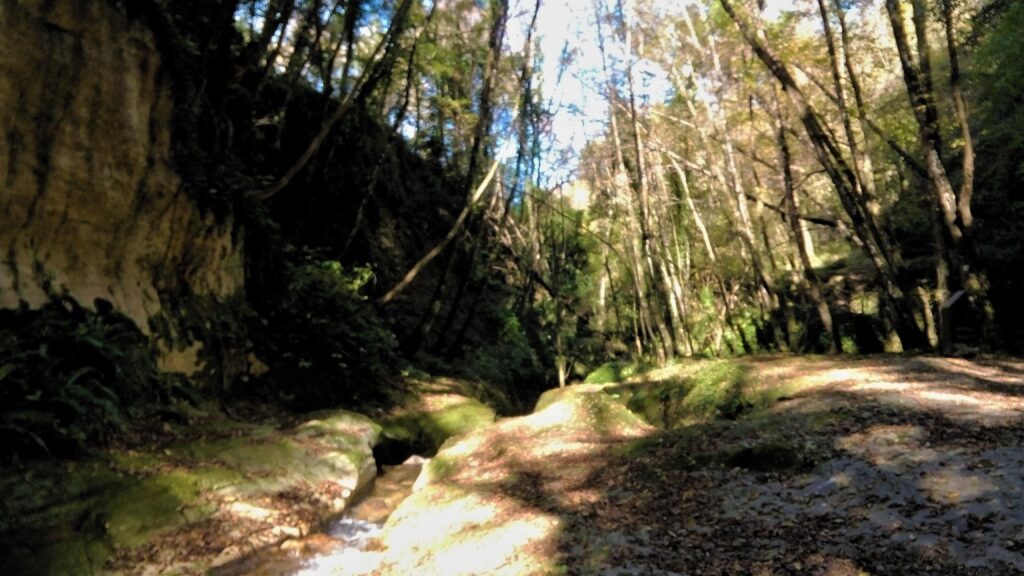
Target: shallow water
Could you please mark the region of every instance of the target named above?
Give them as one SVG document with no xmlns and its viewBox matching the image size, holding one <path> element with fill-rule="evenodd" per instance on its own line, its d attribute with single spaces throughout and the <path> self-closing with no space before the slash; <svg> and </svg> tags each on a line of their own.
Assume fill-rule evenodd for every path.
<svg viewBox="0 0 1024 576">
<path fill-rule="evenodd" d="M 256 576 L 311 576 L 364 574 L 371 572 L 380 564 L 380 553 L 375 550 L 378 536 L 387 518 L 412 491 L 412 487 L 422 468 L 424 460 L 416 457 L 401 465 L 384 467 L 366 494 L 359 498 L 342 517 L 334 522 L 323 532 L 299 539 L 289 540 L 278 546 L 261 551 L 213 572 L 217 576 L 251 575 Z"/>
</svg>

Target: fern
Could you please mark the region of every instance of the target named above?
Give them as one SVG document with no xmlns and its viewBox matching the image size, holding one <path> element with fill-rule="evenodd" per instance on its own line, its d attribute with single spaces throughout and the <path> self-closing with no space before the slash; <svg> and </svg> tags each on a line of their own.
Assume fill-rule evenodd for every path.
<svg viewBox="0 0 1024 576">
<path fill-rule="evenodd" d="M 127 413 L 140 416 L 154 407 L 153 398 L 170 399 L 180 394 L 180 383 L 158 373 L 149 341 L 130 320 L 113 313 L 98 314 L 87 311 L 72 303 L 61 301 L 38 311 L 19 310 L 0 313 L 0 436 L 4 452 L 10 461 L 32 456 L 49 456 L 80 451 L 108 438 L 112 432 L 124 429 Z"/>
</svg>

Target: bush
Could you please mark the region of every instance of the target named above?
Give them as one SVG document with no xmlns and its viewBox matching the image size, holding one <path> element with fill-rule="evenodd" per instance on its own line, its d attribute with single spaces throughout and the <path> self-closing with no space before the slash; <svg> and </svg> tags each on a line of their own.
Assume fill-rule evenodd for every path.
<svg viewBox="0 0 1024 576">
<path fill-rule="evenodd" d="M 85 310 L 71 300 L 52 304 L 38 311 L 24 309 L 0 312 L 0 436 L 5 457 L 16 459 L 44 455 L 65 455 L 82 451 L 86 446 L 106 441 L 112 432 L 123 428 L 127 415 L 135 416 L 148 408 L 168 403 L 178 386 L 176 380 L 158 371 L 149 341 L 128 318 L 109 310 L 109 305 L 99 302 L 100 314 Z"/>
<path fill-rule="evenodd" d="M 480 312 L 477 319 L 479 326 L 472 330 L 457 356 L 449 360 L 450 366 L 437 365 L 432 368 L 438 373 L 451 372 L 462 378 L 489 383 L 508 395 L 516 406 L 530 406 L 535 398 L 543 391 L 545 382 L 544 370 L 520 320 L 515 313 L 496 300 L 493 305 Z"/>
<path fill-rule="evenodd" d="M 401 365 L 395 352 L 396 344 L 393 334 L 386 328 L 360 291 L 372 276 L 371 269 L 363 267 L 346 268 L 336 261 L 313 259 L 287 269 L 286 289 L 265 312 L 266 324 L 255 340 L 257 353 L 271 368 L 263 379 L 264 391 L 271 391 L 296 409 L 307 410 L 342 404 L 351 406 L 383 404 L 394 400 L 403 391 L 398 372 Z"/>
</svg>

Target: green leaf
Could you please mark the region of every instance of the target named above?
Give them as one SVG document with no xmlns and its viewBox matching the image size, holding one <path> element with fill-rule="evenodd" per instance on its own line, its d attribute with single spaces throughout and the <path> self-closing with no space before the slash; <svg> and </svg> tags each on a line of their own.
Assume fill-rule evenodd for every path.
<svg viewBox="0 0 1024 576">
<path fill-rule="evenodd" d="M 68 378 L 66 381 L 66 384 L 71 385 L 75 384 L 81 377 L 91 372 L 95 372 L 100 373 L 95 368 L 90 366 L 86 366 L 74 371 Z"/>
</svg>

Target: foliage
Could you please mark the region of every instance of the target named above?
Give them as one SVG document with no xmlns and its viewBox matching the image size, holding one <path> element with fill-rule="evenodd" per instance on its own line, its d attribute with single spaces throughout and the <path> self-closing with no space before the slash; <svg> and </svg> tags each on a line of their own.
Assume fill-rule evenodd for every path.
<svg viewBox="0 0 1024 576">
<path fill-rule="evenodd" d="M 973 84 L 977 92 L 981 116 L 984 120 L 981 139 L 999 143 L 1001 150 L 993 150 L 992 165 L 988 170 L 1003 172 L 992 176 L 1005 178 L 1024 179 L 1024 158 L 1014 152 L 1024 149 L 1024 46 L 1020 41 L 1020 32 L 1024 25 L 1024 5 L 1017 3 L 1011 6 L 995 28 L 985 38 L 978 50 L 973 71 Z"/>
<path fill-rule="evenodd" d="M 489 425 L 495 421 L 495 411 L 473 399 L 467 398 L 463 401 L 454 403 L 437 409 L 415 409 L 401 410 L 395 415 L 383 421 L 382 441 L 375 449 L 379 463 L 400 463 L 412 454 L 433 456 L 448 438 Z"/>
<path fill-rule="evenodd" d="M 16 457 L 71 454 L 108 440 L 112 433 L 124 428 L 128 417 L 138 417 L 157 407 L 168 405 L 185 390 L 176 380 L 158 372 L 149 341 L 130 320 L 101 306 L 101 313 L 90 312 L 69 301 L 54 303 L 38 311 L 24 309 L 0 312 L 0 431 L 5 455 Z"/>
<path fill-rule="evenodd" d="M 499 293 L 489 299 L 486 307 L 481 306 L 476 323 L 466 336 L 464 343 L 454 356 L 435 365 L 434 370 L 440 373 L 448 371 L 465 378 L 487 382 L 505 391 L 516 406 L 524 406 L 545 388 L 545 373 L 539 356 L 518 316 L 505 305 Z"/>
<path fill-rule="evenodd" d="M 978 156 L 986 160 L 979 165 L 975 215 L 979 222 L 979 248 L 989 265 L 996 311 L 1003 317 L 1022 318 L 1024 307 L 1019 295 L 1024 288 L 1018 271 L 1024 267 L 1024 249 L 1020 240 L 1024 232 L 1024 200 L 1020 193 L 1024 177 L 1024 45 L 1019 38 L 1024 25 L 1024 4 L 1011 2 L 1001 18 L 982 40 L 974 57 L 971 81 L 978 111 Z M 1004 342 L 1017 353 L 1024 349 L 1024 331 L 1019 322 L 1005 322 L 1004 327 Z"/>
<path fill-rule="evenodd" d="M 737 363 L 728 361 L 716 361 L 700 366 L 693 374 L 677 375 L 651 382 L 643 382 L 608 388 L 605 392 L 625 396 L 628 408 L 649 422 L 669 429 L 717 418 L 734 419 L 755 407 L 756 398 L 748 390 L 747 374 L 750 368 Z"/>
<path fill-rule="evenodd" d="M 373 276 L 369 267 L 346 267 L 334 260 L 320 260 L 307 256 L 301 262 L 286 269 L 284 289 L 264 312 L 265 324 L 256 340 L 256 352 L 271 368 L 263 379 L 264 389 L 296 408 L 306 410 L 345 404 L 351 406 L 387 403 L 403 390 L 397 373 L 401 365 L 395 353 L 396 343 L 393 335 L 383 324 L 360 291 Z"/>
<path fill-rule="evenodd" d="M 651 367 L 644 363 L 632 362 L 612 361 L 603 364 L 586 376 L 584 382 L 588 384 L 604 384 L 618 382 L 632 377 L 641 374 Z"/>
</svg>

